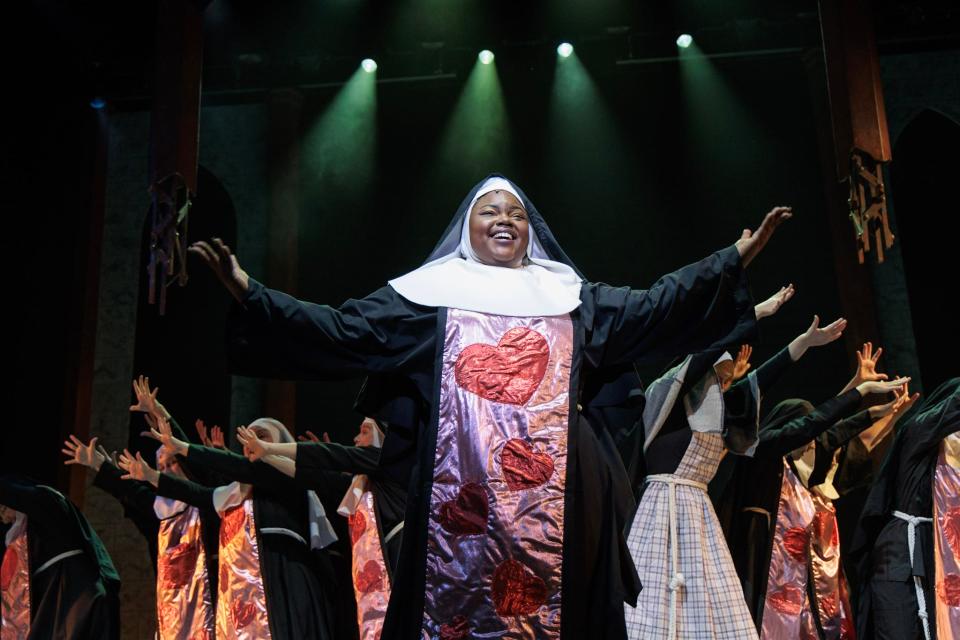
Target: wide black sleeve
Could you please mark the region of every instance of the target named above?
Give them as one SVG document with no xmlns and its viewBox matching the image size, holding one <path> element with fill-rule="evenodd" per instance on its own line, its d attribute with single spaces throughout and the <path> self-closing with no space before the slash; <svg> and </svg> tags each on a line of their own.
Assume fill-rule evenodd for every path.
<svg viewBox="0 0 960 640">
<path fill-rule="evenodd" d="M 755 372 L 758 387 L 761 393 L 765 395 L 776 383 L 794 362 L 790 356 L 788 346 L 779 351 L 776 355 L 764 362 Z M 748 385 L 748 378 L 743 378 L 733 385 L 733 388 Z"/>
<path fill-rule="evenodd" d="M 824 482 L 833 464 L 835 451 L 842 449 L 841 457 L 845 457 L 849 445 L 854 438 L 874 423 L 870 415 L 868 410 L 863 410 L 849 417 L 838 421 L 814 439 L 815 451 L 814 466 L 807 484 L 812 487 Z"/>
<path fill-rule="evenodd" d="M 322 482 L 317 472 L 344 472 L 352 474 L 376 474 L 379 470 L 380 449 L 372 447 L 365 447 L 347 446 L 335 443 L 312 443 L 302 442 L 297 444 L 296 476 L 298 480 Z"/>
<path fill-rule="evenodd" d="M 772 457 L 779 458 L 814 439 L 837 422 L 853 413 L 862 399 L 858 390 L 852 389 L 821 404 L 811 413 L 775 427 L 770 427 L 760 430 L 759 441 L 755 457 L 760 458 Z"/>
<path fill-rule="evenodd" d="M 213 509 L 213 497 L 214 489 L 200 484 L 164 473 L 160 473 L 157 489 L 158 495 L 180 501 L 203 510 Z"/>
<path fill-rule="evenodd" d="M 27 515 L 31 519 L 48 527 L 56 527 L 58 522 L 63 522 L 63 517 L 69 513 L 69 509 L 63 496 L 50 488 L 35 483 L 25 478 L 8 475 L 0 475 L 0 504 Z"/>
<path fill-rule="evenodd" d="M 960 390 L 912 418 L 906 427 L 904 449 L 901 455 L 905 459 L 925 456 L 938 446 L 943 439 L 952 433 L 960 430 Z"/>
<path fill-rule="evenodd" d="M 292 479 L 273 467 L 261 461 L 253 462 L 238 454 L 225 450 L 197 445 L 190 445 L 187 459 L 196 466 L 202 466 L 210 469 L 230 480 L 249 484 L 265 488 L 282 489 L 292 488 L 296 486 Z"/>
<path fill-rule="evenodd" d="M 92 483 L 115 498 L 124 506 L 128 516 L 135 520 L 157 520 L 153 507 L 156 496 L 156 491 L 149 483 L 125 480 L 122 479 L 122 471 L 106 460 L 101 466 Z"/>
<path fill-rule="evenodd" d="M 756 334 L 756 320 L 744 270 L 736 247 L 732 246 L 663 277 L 647 290 L 636 290 L 625 287 L 617 288 L 602 284 L 584 284 L 581 290 L 581 312 L 586 333 L 583 354 L 594 368 L 623 364 L 644 359 L 667 358 L 703 350 L 722 348 L 748 341 Z"/>
<path fill-rule="evenodd" d="M 228 353 L 233 373 L 263 377 L 294 379 L 330 379 L 384 372 L 404 373 L 431 365 L 435 349 L 436 309 L 413 304 L 405 300 L 390 287 L 383 287 L 365 298 L 348 300 L 338 308 L 301 301 L 284 293 L 269 289 L 251 278 L 246 298 L 233 308 L 228 324 Z"/>
</svg>

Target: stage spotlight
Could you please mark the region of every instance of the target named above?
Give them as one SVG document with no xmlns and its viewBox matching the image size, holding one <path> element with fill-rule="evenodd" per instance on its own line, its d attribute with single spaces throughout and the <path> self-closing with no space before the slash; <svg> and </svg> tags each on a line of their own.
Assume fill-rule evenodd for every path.
<svg viewBox="0 0 960 640">
<path fill-rule="evenodd" d="M 492 63 L 494 59 L 494 53 L 488 50 L 483 50 L 478 54 L 479 61 L 483 64 L 488 65 Z"/>
<path fill-rule="evenodd" d="M 91 107 L 96 110 L 101 110 L 106 106 L 106 102 L 103 98 L 98 96 L 93 98 L 90 102 Z"/>
<path fill-rule="evenodd" d="M 560 57 L 565 58 L 569 57 L 573 52 L 573 45 L 567 42 L 562 42 L 557 48 L 557 52 Z"/>
<path fill-rule="evenodd" d="M 369 73 L 373 73 L 378 67 L 377 63 L 373 59 L 367 58 L 362 61 L 361 64 L 363 70 Z"/>
<path fill-rule="evenodd" d="M 693 39 L 691 35 L 687 34 L 682 34 L 676 39 L 676 44 L 681 48 L 685 49 L 689 47 L 693 43 Z"/>
</svg>

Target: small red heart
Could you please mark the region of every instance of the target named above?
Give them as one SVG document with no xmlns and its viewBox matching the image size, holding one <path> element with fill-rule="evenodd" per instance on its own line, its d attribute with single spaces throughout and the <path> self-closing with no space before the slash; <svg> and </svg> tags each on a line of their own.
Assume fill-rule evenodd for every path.
<svg viewBox="0 0 960 640">
<path fill-rule="evenodd" d="M 19 564 L 19 556 L 16 550 L 12 547 L 8 547 L 3 555 L 2 567 L 0 567 L 0 587 L 4 592 L 8 589 L 17 572 Z"/>
<path fill-rule="evenodd" d="M 799 614 L 803 606 L 804 598 L 804 593 L 802 589 L 792 585 L 786 585 L 780 589 L 769 594 L 767 598 L 774 609 L 781 613 L 788 615 L 795 616 Z"/>
<path fill-rule="evenodd" d="M 242 504 L 235 507 L 230 508 L 221 516 L 220 537 L 220 545 L 225 546 L 243 529 L 246 519 L 245 509 Z"/>
<path fill-rule="evenodd" d="M 520 439 L 509 439 L 503 448 L 500 455 L 501 466 L 506 484 L 511 491 L 519 491 L 537 487 L 547 482 L 554 472 L 554 462 L 548 454 L 534 450 L 530 444 Z"/>
<path fill-rule="evenodd" d="M 254 619 L 256 608 L 254 603 L 240 599 L 234 601 L 232 608 L 232 617 L 235 629 L 239 630 L 249 625 Z"/>
<path fill-rule="evenodd" d="M 803 527 L 793 527 L 784 532 L 784 546 L 788 554 L 796 561 L 802 563 L 806 563 L 807 559 L 809 536 L 808 531 Z"/>
<path fill-rule="evenodd" d="M 471 535 L 482 534 L 486 532 L 489 509 L 488 497 L 486 491 L 482 485 L 475 483 L 466 483 L 461 486 L 455 499 L 446 501 L 440 505 L 438 519 L 442 527 L 447 531 L 455 535 Z"/>
<path fill-rule="evenodd" d="M 350 537 L 352 546 L 355 545 L 366 529 L 366 517 L 362 512 L 356 511 L 348 517 L 348 524 Z"/>
<path fill-rule="evenodd" d="M 834 593 L 829 594 L 824 594 L 818 597 L 819 603 L 826 618 L 831 620 L 840 614 L 838 594 Z"/>
<path fill-rule="evenodd" d="M 956 607 L 960 606 L 960 575 L 954 574 L 947 574 L 936 586 L 937 595 L 940 600 L 951 607 Z"/>
<path fill-rule="evenodd" d="M 813 527 L 817 540 L 828 543 L 833 547 L 839 543 L 836 515 L 831 511 L 820 511 L 815 516 L 813 523 Z"/>
<path fill-rule="evenodd" d="M 547 341 L 541 334 L 525 327 L 516 327 L 506 332 L 495 347 L 487 344 L 471 344 L 461 351 L 455 366 L 455 377 L 459 386 L 485 399 L 506 404 L 523 405 L 528 402 L 544 377 L 550 354 Z"/>
<path fill-rule="evenodd" d="M 383 571 L 379 564 L 374 560 L 368 560 L 360 571 L 354 578 L 356 589 L 361 593 L 366 594 L 383 590 Z"/>
<path fill-rule="evenodd" d="M 461 615 L 457 615 L 452 619 L 450 623 L 445 623 L 440 626 L 440 640 L 462 640 L 468 637 L 469 629 L 468 622 L 465 616 Z"/>
<path fill-rule="evenodd" d="M 160 577 L 161 583 L 165 589 L 178 589 L 188 584 L 195 571 L 197 558 L 199 553 L 198 543 L 182 543 L 167 550 L 160 559 L 158 570 Z"/>
<path fill-rule="evenodd" d="M 547 591 L 545 582 L 519 561 L 510 559 L 503 562 L 496 568 L 493 575 L 492 596 L 498 615 L 503 616 L 528 615 L 537 611 L 546 600 Z"/>
<path fill-rule="evenodd" d="M 955 507 L 948 510 L 943 517 L 943 529 L 945 537 L 951 549 L 955 554 L 960 554 L 960 507 Z"/>
</svg>

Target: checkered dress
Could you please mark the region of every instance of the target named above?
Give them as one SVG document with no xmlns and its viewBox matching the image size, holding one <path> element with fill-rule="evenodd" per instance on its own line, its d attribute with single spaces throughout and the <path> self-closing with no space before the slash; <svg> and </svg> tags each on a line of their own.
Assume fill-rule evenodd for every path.
<svg viewBox="0 0 960 640">
<path fill-rule="evenodd" d="M 643 495 L 628 538 L 628 545 L 643 586 L 636 608 L 625 606 L 627 632 L 631 640 L 669 640 L 670 584 L 676 570 L 683 574 L 684 584 L 679 588 L 676 613 L 676 638 L 687 639 L 744 640 L 758 637 L 723 534 L 708 495 L 698 487 L 675 485 L 675 508 L 678 525 L 679 567 L 671 567 L 669 512 L 669 485 L 662 482 L 650 482 Z M 674 476 L 705 484 L 711 480 L 721 459 L 723 440 L 720 434 L 694 432 L 690 443 Z"/>
</svg>

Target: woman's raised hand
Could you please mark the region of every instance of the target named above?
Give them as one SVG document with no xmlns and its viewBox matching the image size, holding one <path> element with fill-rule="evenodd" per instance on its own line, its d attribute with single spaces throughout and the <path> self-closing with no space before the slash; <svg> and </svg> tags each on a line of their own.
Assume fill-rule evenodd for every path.
<svg viewBox="0 0 960 640">
<path fill-rule="evenodd" d="M 64 442 L 64 447 L 61 452 L 68 457 L 64 462 L 65 465 L 73 465 L 78 464 L 99 471 L 103 463 L 107 458 L 97 445 L 98 438 L 94 436 L 86 446 L 75 435 L 70 435 L 69 439 Z"/>
<path fill-rule="evenodd" d="M 912 379 L 909 377 L 900 377 L 896 379 L 888 381 L 867 381 L 859 384 L 856 388 L 862 396 L 875 393 L 878 394 L 885 394 L 899 390 Z"/>
<path fill-rule="evenodd" d="M 778 226 L 792 217 L 792 207 L 778 206 L 767 213 L 759 228 L 755 232 L 745 228 L 740 239 L 735 243 L 745 268 L 765 246 Z"/>
<path fill-rule="evenodd" d="M 238 440 L 243 447 L 244 454 L 251 462 L 256 461 L 269 454 L 265 443 L 259 439 L 254 431 L 244 426 L 240 426 L 237 430 Z"/>
<path fill-rule="evenodd" d="M 783 305 L 792 298 L 795 292 L 795 288 L 792 283 L 783 287 L 769 298 L 755 306 L 755 315 L 758 320 L 775 315 Z"/>
<path fill-rule="evenodd" d="M 187 443 L 174 437 L 169 422 L 165 418 L 157 417 L 155 425 L 151 425 L 149 431 L 141 432 L 141 435 L 156 440 L 165 446 L 177 455 L 187 455 L 189 446 Z"/>
<path fill-rule="evenodd" d="M 877 363 L 883 351 L 882 347 L 878 348 L 874 353 L 871 341 L 863 345 L 862 349 L 857 351 L 858 369 L 855 375 L 855 379 L 858 383 L 867 381 L 886 380 L 888 375 L 876 372 Z"/>
<path fill-rule="evenodd" d="M 148 482 L 156 486 L 159 480 L 159 472 L 152 468 L 143 459 L 139 451 L 134 457 L 126 448 L 120 455 L 118 462 L 118 466 L 127 473 L 121 478 L 124 479 L 142 481 Z"/>
<path fill-rule="evenodd" d="M 188 252 L 198 256 L 211 268 L 216 276 L 234 298 L 238 301 L 242 301 L 247 291 L 249 284 L 249 276 L 240 266 L 236 257 L 225 243 L 219 238 L 213 238 L 209 241 L 199 241 L 194 243 L 188 248 Z"/>
</svg>

